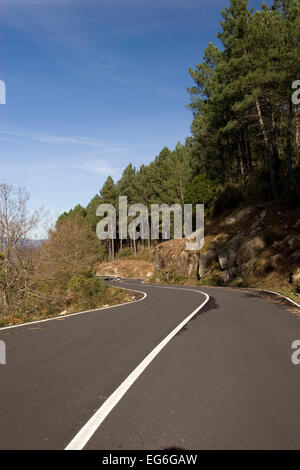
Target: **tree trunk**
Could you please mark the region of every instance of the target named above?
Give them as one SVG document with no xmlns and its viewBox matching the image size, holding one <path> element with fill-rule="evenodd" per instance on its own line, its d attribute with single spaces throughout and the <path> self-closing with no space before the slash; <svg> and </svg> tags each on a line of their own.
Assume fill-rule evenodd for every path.
<svg viewBox="0 0 300 470">
<path fill-rule="evenodd" d="M 274 112 L 272 110 L 271 115 L 271 127 L 272 145 L 272 149 L 274 165 L 275 177 L 279 174 L 280 166 L 280 161 L 278 149 L 277 140 L 276 129 Z"/>
<path fill-rule="evenodd" d="M 275 201 L 278 199 L 275 180 L 275 176 L 274 161 L 272 152 L 265 126 L 261 110 L 259 101 L 257 99 L 256 104 L 256 105 L 261 131 L 263 135 L 264 142 L 266 151 L 268 155 L 268 165 L 270 177 L 272 196 Z"/>
<path fill-rule="evenodd" d="M 221 166 L 222 181 L 225 182 L 226 177 L 225 172 L 225 163 L 224 152 L 223 148 L 222 148 L 219 153 L 219 155 Z"/>
<path fill-rule="evenodd" d="M 113 261 L 114 259 L 114 250 L 115 252 L 114 247 L 114 240 L 112 237 L 111 242 L 111 255 Z"/>
<path fill-rule="evenodd" d="M 141 250 L 143 253 L 145 245 L 145 240 L 144 242 L 145 238 L 144 227 L 144 223 L 142 223 L 141 226 Z"/>
<path fill-rule="evenodd" d="M 8 306 L 7 297 L 4 289 L 3 293 L 2 298 L 3 296 L 3 303 L 4 307 L 7 307 Z"/>
<path fill-rule="evenodd" d="M 243 160 L 241 147 L 241 143 L 239 141 L 238 146 L 238 163 L 240 175 L 243 181 L 244 181 L 245 177 L 245 171 L 244 164 Z"/>
<path fill-rule="evenodd" d="M 133 252 L 135 257 L 137 254 L 136 245 L 136 241 L 134 237 L 133 240 Z"/>
<path fill-rule="evenodd" d="M 182 180 L 181 177 L 179 181 L 180 197 L 182 205 L 184 204 L 184 194 Z"/>
<path fill-rule="evenodd" d="M 133 246 L 132 238 L 129 236 L 130 242 L 130 247 L 132 251 L 132 253 L 134 253 Z"/>
<path fill-rule="evenodd" d="M 119 237 L 120 241 L 119 243 L 120 251 L 124 250 L 123 249 L 123 237 L 122 239 L 123 235 L 121 225 L 120 223 L 119 228 L 120 226 L 119 233 Z"/>
<path fill-rule="evenodd" d="M 111 259 L 111 245 L 109 237 L 107 240 L 108 244 L 108 261 L 112 260 Z"/>
<path fill-rule="evenodd" d="M 299 199 L 300 199 L 300 189 L 293 171 L 292 162 L 292 132 L 293 110 L 293 105 L 291 101 L 289 105 L 288 122 L 287 128 L 286 147 L 285 151 L 287 162 L 289 178 L 292 184 Z"/>
<path fill-rule="evenodd" d="M 149 217 L 148 218 L 147 222 L 148 238 L 148 250 L 151 255 L 151 229 Z"/>
<path fill-rule="evenodd" d="M 245 178 L 248 175 L 249 171 L 249 164 L 247 154 L 246 144 L 245 139 L 244 131 L 242 129 L 241 134 L 241 155 L 243 167 L 244 175 Z"/>
<path fill-rule="evenodd" d="M 253 170 L 252 157 L 251 145 L 248 132 L 246 129 L 246 134 L 245 138 L 246 142 L 246 148 L 247 158 L 249 171 L 251 174 L 252 168 Z"/>
<path fill-rule="evenodd" d="M 300 142 L 299 136 L 300 120 L 299 116 L 299 112 L 297 109 L 296 114 L 296 144 L 297 150 L 299 150 Z"/>
<path fill-rule="evenodd" d="M 296 127 L 295 132 L 296 147 L 297 155 L 297 163 L 299 166 L 300 162 L 300 112 L 297 108 L 296 113 L 296 117 L 295 122 L 296 120 L 295 127 Z"/>
</svg>

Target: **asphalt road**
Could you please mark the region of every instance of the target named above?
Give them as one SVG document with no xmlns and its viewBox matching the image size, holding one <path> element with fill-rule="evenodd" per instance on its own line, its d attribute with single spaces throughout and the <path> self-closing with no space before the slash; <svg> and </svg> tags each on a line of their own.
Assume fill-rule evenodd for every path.
<svg viewBox="0 0 300 470">
<path fill-rule="evenodd" d="M 0 330 L 0 339 L 5 341 L 7 348 L 7 365 L 0 365 L 0 449 L 64 449 L 74 440 L 101 406 L 106 407 L 107 400 L 154 348 L 206 300 L 205 292 L 211 299 L 195 316 L 158 354 L 111 410 L 99 428 L 95 427 L 84 449 L 300 449 L 300 367 L 291 363 L 291 343 L 300 338 L 300 318 L 272 301 L 252 296 L 243 291 L 215 288 L 173 289 L 145 285 L 133 281 L 122 281 L 122 286 L 147 292 L 147 298 L 139 302 L 118 307 L 16 328 Z"/>
</svg>

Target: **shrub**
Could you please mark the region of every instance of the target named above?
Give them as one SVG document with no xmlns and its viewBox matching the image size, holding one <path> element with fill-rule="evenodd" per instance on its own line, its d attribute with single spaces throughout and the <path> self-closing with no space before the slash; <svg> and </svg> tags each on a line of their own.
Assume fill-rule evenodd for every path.
<svg viewBox="0 0 300 470">
<path fill-rule="evenodd" d="M 266 201 L 270 200 L 271 196 L 270 178 L 268 172 L 264 171 L 254 171 L 249 177 L 247 183 L 246 192 L 247 190 L 247 198 L 248 202 L 257 202 Z"/>
<path fill-rule="evenodd" d="M 198 204 L 200 203 L 205 204 L 210 204 L 213 200 L 215 196 L 217 188 L 217 181 L 213 180 L 202 174 L 197 174 L 193 179 L 187 189 L 185 197 L 185 203 Z"/>
<path fill-rule="evenodd" d="M 221 276 L 215 273 L 210 276 L 203 278 L 199 281 L 199 285 L 203 285 L 218 286 L 223 286 L 224 284 L 224 282 Z"/>
<path fill-rule="evenodd" d="M 86 271 L 79 275 L 71 278 L 67 285 L 67 304 L 72 304 L 72 307 L 76 306 L 82 308 L 96 308 L 101 298 L 104 294 L 106 287 L 104 283 L 103 279 L 94 277 L 91 271 Z"/>
<path fill-rule="evenodd" d="M 245 196 L 242 190 L 239 185 L 230 182 L 223 186 L 218 188 L 217 192 L 212 205 L 212 211 L 211 209 L 212 216 L 216 216 L 221 214 L 225 212 L 230 209 L 235 209 L 245 200 Z"/>
<path fill-rule="evenodd" d="M 126 258 L 132 256 L 132 249 L 130 247 L 126 247 L 121 250 L 123 251 L 119 251 L 117 254 L 116 258 L 119 259 Z"/>
</svg>

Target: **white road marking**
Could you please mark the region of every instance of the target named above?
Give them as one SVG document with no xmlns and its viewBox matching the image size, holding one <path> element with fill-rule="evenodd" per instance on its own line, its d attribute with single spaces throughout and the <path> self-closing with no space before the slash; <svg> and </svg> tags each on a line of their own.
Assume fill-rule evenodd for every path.
<svg viewBox="0 0 300 470">
<path fill-rule="evenodd" d="M 82 450 L 106 418 L 134 383 L 149 365 L 161 351 L 192 318 L 206 305 L 209 300 L 209 296 L 199 290 L 160 286 L 159 288 L 175 289 L 184 290 L 191 292 L 196 292 L 205 296 L 206 298 L 204 302 L 196 309 L 169 334 L 134 370 L 101 406 L 90 419 L 81 429 L 68 445 L 65 450 Z M 156 288 L 159 286 L 146 286 Z"/>
<path fill-rule="evenodd" d="M 140 299 L 120 304 L 113 305 L 108 307 L 103 307 L 85 311 L 68 314 L 49 318 L 41 320 L 14 325 L 9 326 L 0 328 L 0 332 L 4 330 L 28 326 L 32 325 L 51 321 L 56 320 L 60 320 L 62 319 L 80 315 L 94 312 L 107 310 L 110 309 L 124 306 L 135 303 L 140 302 L 146 299 L 147 295 L 145 292 L 131 289 L 126 289 L 121 287 L 117 287 L 120 289 L 127 290 L 131 292 L 134 292 L 143 294 L 143 297 Z"/>
<path fill-rule="evenodd" d="M 228 287 L 207 286 L 206 286 L 201 286 L 204 287 L 213 288 L 224 289 L 228 289 L 226 288 L 237 290 L 243 290 L 247 291 L 251 290 L 254 291 L 270 293 L 278 296 L 288 301 L 296 306 L 300 308 L 300 304 L 295 301 L 289 297 L 286 296 L 281 293 L 264 289 L 245 287 L 246 288 L 228 286 Z M 141 284 L 143 284 L 147 286 L 147 287 L 151 287 L 151 285 L 148 285 L 146 281 L 142 281 Z M 159 285 L 159 287 L 163 287 L 165 286 Z"/>
<path fill-rule="evenodd" d="M 254 290 L 262 292 L 270 293 L 278 296 L 284 299 L 285 299 L 291 303 L 298 307 L 300 307 L 300 303 L 299 305 L 297 302 L 290 298 L 283 295 L 283 294 L 273 291 L 271 291 L 263 289 L 245 288 L 247 290 Z"/>
</svg>

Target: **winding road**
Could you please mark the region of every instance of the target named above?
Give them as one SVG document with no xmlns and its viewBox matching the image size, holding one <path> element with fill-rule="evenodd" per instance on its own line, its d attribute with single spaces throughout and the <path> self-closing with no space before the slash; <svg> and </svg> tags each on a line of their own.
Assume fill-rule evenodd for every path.
<svg viewBox="0 0 300 470">
<path fill-rule="evenodd" d="M 300 449 L 300 367 L 291 364 L 292 342 L 300 339 L 300 317 L 271 300 L 251 295 L 245 291 L 221 288 L 173 287 L 146 285 L 137 280 L 122 280 L 113 284 L 143 292 L 143 299 L 131 304 L 0 330 L 0 340 L 5 341 L 7 349 L 7 365 L 0 365 L 0 449 L 172 449 Z"/>
</svg>

